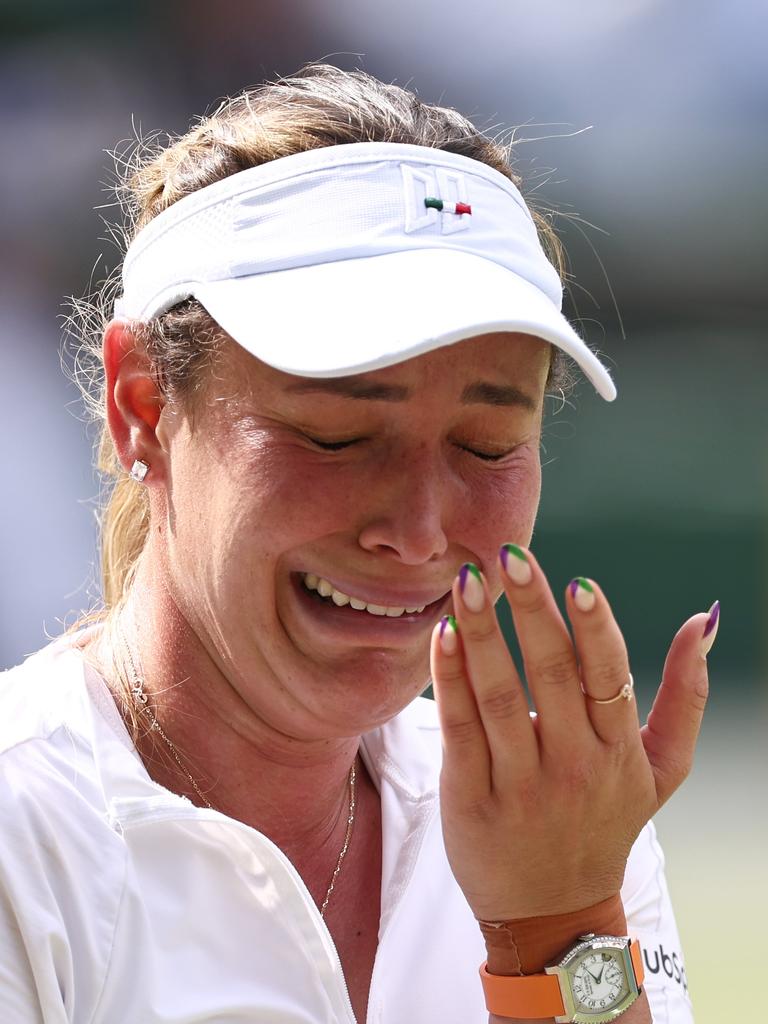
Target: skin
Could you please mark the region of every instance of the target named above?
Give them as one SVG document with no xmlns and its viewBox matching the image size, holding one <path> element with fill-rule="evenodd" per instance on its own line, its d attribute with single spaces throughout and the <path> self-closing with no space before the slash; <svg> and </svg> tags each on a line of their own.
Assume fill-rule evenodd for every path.
<svg viewBox="0 0 768 1024">
<path fill-rule="evenodd" d="M 426 686 L 431 662 L 446 749 L 441 789 L 443 822 L 450 864 L 476 916 L 494 920 L 575 910 L 618 892 L 631 841 L 689 768 L 706 690 L 706 666 L 699 650 L 705 615 L 690 619 L 672 644 L 660 696 L 645 732 L 639 731 L 634 702 L 598 707 L 585 702 L 579 687 L 579 662 L 595 695 L 614 695 L 630 671 L 621 635 L 601 592 L 591 613 L 577 613 L 569 597 L 573 641 L 534 559 L 531 583 L 516 587 L 506 578 L 497 554 L 502 543 L 529 544 L 540 494 L 539 442 L 549 346 L 526 335 L 486 335 L 356 378 L 357 395 L 307 388 L 308 381 L 271 369 L 228 340 L 205 398 L 192 415 L 164 400 L 126 322 L 115 321 L 106 330 L 104 346 L 109 426 L 123 466 L 145 460 L 152 527 L 121 625 L 136 652 L 159 720 L 179 750 L 194 750 L 194 774 L 215 807 L 263 831 L 290 856 L 318 903 L 322 900 L 343 839 L 347 801 L 347 776 L 362 733 L 391 718 Z M 367 932 L 356 939 L 346 900 L 336 900 L 326 918 L 341 955 L 357 1019 L 364 1019 L 379 907 L 371 905 Z M 378 891 L 367 864 L 379 871 L 380 823 L 377 795 L 364 770 L 359 777 L 358 818 L 339 890 Z M 428 605 L 424 612 L 393 619 L 337 608 L 304 591 L 300 580 L 307 571 L 326 578 L 347 594 L 388 606 Z M 503 587 L 510 600 L 539 720 L 530 724 L 521 685 L 491 610 Z M 469 612 L 454 581 L 461 565 L 470 560 L 482 569 L 485 604 L 481 612 Z M 200 802 L 174 764 L 146 744 L 139 749 L 153 777 Z M 444 612 L 456 612 L 460 638 L 456 653 L 446 655 L 433 631 Z M 481 382 L 505 390 L 506 404 L 467 399 L 466 387 Z M 587 809 L 600 829 L 601 843 L 574 826 Z M 104 668 L 123 656 L 101 639 L 94 654 Z M 651 1020 L 643 998 L 624 1016 L 628 1023 Z M 508 863 L 522 865 L 511 878 Z"/>
</svg>

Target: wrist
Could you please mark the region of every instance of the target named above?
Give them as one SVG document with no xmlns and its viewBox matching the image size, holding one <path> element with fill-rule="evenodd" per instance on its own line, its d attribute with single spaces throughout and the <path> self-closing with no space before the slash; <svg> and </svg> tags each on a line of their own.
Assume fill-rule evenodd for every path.
<svg viewBox="0 0 768 1024">
<path fill-rule="evenodd" d="M 612 935 L 626 935 L 627 923 L 621 898 L 618 894 L 591 906 L 564 914 L 496 922 L 478 921 L 486 943 L 488 973 L 500 975 L 525 975 L 538 973 L 555 961 L 578 936 L 589 933 Z"/>
</svg>

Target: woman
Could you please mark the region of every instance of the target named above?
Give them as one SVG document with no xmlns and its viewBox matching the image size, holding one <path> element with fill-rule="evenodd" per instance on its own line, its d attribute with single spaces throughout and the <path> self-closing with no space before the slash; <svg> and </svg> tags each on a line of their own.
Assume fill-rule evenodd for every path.
<svg viewBox="0 0 768 1024">
<path fill-rule="evenodd" d="M 103 520 L 106 609 L 100 621 L 33 657 L 5 678 L 2 750 L 4 779 L 0 988 L 6 1022 L 454 1022 L 536 1020 L 689 1022 L 682 959 L 650 818 L 690 767 L 707 688 L 705 656 L 714 638 L 718 611 L 696 614 L 677 632 L 649 723 L 639 730 L 626 648 L 599 585 L 576 578 L 566 592 L 570 631 L 528 546 L 540 491 L 539 441 L 544 394 L 559 380 L 564 352 L 579 364 L 607 400 L 615 394 L 609 375 L 560 314 L 560 278 L 546 257 L 503 150 L 459 116 L 364 75 L 318 66 L 235 99 L 132 173 L 133 223 L 115 313 L 103 329 L 103 458 L 118 478 Z M 503 591 L 509 597 L 536 719 L 496 625 L 493 604 Z M 439 712 L 419 695 L 432 677 Z"/>
</svg>

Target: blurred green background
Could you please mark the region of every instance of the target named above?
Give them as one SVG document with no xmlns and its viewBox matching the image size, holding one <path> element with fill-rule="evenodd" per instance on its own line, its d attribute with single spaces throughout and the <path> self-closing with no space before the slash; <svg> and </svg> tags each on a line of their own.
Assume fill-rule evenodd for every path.
<svg viewBox="0 0 768 1024">
<path fill-rule="evenodd" d="M 763 1019 L 759 980 L 763 974 L 760 933 L 768 908 L 765 861 L 768 832 L 764 787 L 768 774 L 766 675 L 766 550 L 768 513 L 765 381 L 768 377 L 768 355 L 764 326 L 736 322 L 688 324 L 673 329 L 663 323 L 632 332 L 631 341 L 605 345 L 617 361 L 620 399 L 606 409 L 582 387 L 576 410 L 564 409 L 551 418 L 544 495 L 534 548 L 559 584 L 576 574 L 595 577 L 608 594 L 625 633 L 637 683 L 639 708 L 646 715 L 660 678 L 665 652 L 676 629 L 694 612 L 706 610 L 717 597 L 723 613 L 717 640 L 709 659 L 711 695 L 692 776 L 656 819 L 667 857 L 667 875 L 678 919 L 697 1020 L 701 1024 Z"/>
<path fill-rule="evenodd" d="M 59 371 L 61 296 L 81 293 L 117 260 L 95 208 L 110 203 L 108 150 L 138 132 L 180 131 L 224 94 L 323 57 L 415 88 L 424 99 L 456 106 L 482 126 L 519 127 L 517 151 L 528 194 L 556 210 L 571 264 L 567 311 L 614 368 L 620 399 L 606 406 L 584 385 L 546 420 L 543 500 L 533 547 L 558 591 L 576 574 L 595 577 L 608 594 L 627 637 L 641 710 L 647 712 L 671 637 L 687 616 L 722 601 L 721 629 L 711 659 L 712 697 L 692 777 L 659 817 L 698 1024 L 762 1020 L 759 926 L 768 912 L 763 868 L 766 826 L 766 553 L 768 514 L 766 434 L 768 206 L 765 202 L 768 5 L 755 0 L 720 3 L 660 0 L 542 0 L 537 5 L 479 0 L 469 10 L 454 0 L 262 0 L 167 0 L 163 4 L 4 0 L 0 7 L 0 184 L 5 203 L 0 228 L 0 426 L 5 440 L 0 449 L 0 668 L 18 662 L 98 597 L 93 509 L 97 488 L 75 393 Z"/>
</svg>

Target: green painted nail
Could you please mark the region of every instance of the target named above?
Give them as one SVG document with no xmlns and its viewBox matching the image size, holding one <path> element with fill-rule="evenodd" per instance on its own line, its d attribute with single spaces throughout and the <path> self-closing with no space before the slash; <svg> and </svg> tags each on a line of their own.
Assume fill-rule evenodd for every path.
<svg viewBox="0 0 768 1024">
<path fill-rule="evenodd" d="M 528 559 L 526 554 L 523 549 L 511 543 L 506 543 L 501 547 L 500 556 L 504 569 L 507 569 L 509 556 L 511 555 L 520 560 L 527 563 Z"/>
<path fill-rule="evenodd" d="M 572 599 L 578 608 L 583 611 L 589 611 L 594 607 L 596 599 L 594 588 L 590 581 L 582 577 L 577 577 L 572 580 L 569 586 Z"/>
<path fill-rule="evenodd" d="M 582 589 L 590 593 L 594 593 L 594 589 L 590 581 L 585 578 L 577 577 L 571 581 L 570 586 L 571 596 L 575 598 L 579 589 Z"/>
</svg>

